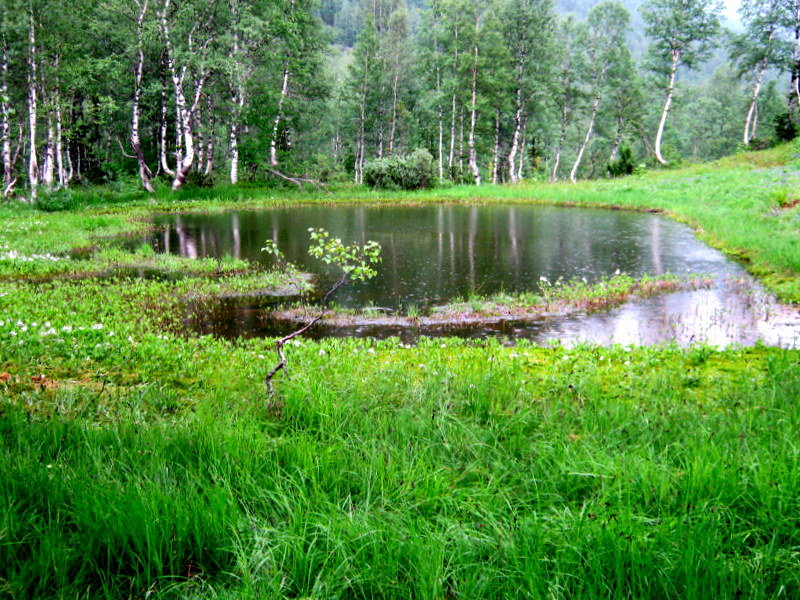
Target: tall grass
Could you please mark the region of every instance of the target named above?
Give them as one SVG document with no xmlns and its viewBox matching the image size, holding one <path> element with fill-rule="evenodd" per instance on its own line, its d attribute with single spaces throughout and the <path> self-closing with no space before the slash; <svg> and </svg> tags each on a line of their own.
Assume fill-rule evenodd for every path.
<svg viewBox="0 0 800 600">
<path fill-rule="evenodd" d="M 266 403 L 255 388 L 249 402 L 237 402 L 212 384 L 188 394 L 207 398 L 189 410 L 154 401 L 164 390 L 124 392 L 111 422 L 92 414 L 61 416 L 30 412 L 36 398 L 5 407 L 0 425 L 0 580 L 13 597 L 40 598 L 108 597 L 335 598 L 792 598 L 800 595 L 800 452 L 798 445 L 800 374 L 797 352 L 758 350 L 718 353 L 704 349 L 607 349 L 551 350 L 430 342 L 408 350 L 395 343 L 332 342 L 293 347 L 291 376 L 281 381 L 282 401 Z"/>
</svg>

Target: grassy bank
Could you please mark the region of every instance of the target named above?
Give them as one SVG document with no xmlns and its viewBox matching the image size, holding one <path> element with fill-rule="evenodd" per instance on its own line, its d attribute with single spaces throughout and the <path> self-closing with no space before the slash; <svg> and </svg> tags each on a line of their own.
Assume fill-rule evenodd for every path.
<svg viewBox="0 0 800 600">
<path fill-rule="evenodd" d="M 134 243 L 121 244 L 111 236 L 142 233 L 152 210 L 222 210 L 300 202 L 542 201 L 664 210 L 695 225 L 707 238 L 748 259 L 750 267 L 786 299 L 798 300 L 798 208 L 780 208 L 794 192 L 793 149 L 788 147 L 688 169 L 578 185 L 454 188 L 423 194 L 338 193 L 314 197 L 291 193 L 277 199 L 274 191 L 210 190 L 200 200 L 181 195 L 88 198 L 89 207 L 48 215 L 22 207 L 0 207 L 0 598 L 426 598 L 598 598 L 792 598 L 800 596 L 800 352 L 775 349 L 542 347 L 427 339 L 412 349 L 395 340 L 298 341 L 288 347 L 289 371 L 276 380 L 277 396 L 268 399 L 263 378 L 276 361 L 269 339 L 228 341 L 182 334 L 186 304 L 230 294 L 280 290 L 288 282 L 247 262 L 162 258 Z M 551 301 L 606 302 L 610 295 L 578 284 L 574 290 L 551 291 Z M 128 278 L 129 269 L 148 270 L 148 278 Z M 620 280 L 620 294 L 642 282 Z"/>
</svg>

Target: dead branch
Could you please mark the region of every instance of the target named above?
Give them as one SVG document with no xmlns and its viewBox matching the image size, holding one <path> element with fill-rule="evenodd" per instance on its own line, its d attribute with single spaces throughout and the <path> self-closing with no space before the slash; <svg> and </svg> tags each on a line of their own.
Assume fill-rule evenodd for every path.
<svg viewBox="0 0 800 600">
<path fill-rule="evenodd" d="M 321 183 L 314 180 L 298 176 L 292 176 L 286 175 L 276 170 L 266 167 L 265 168 L 266 171 L 277 177 L 285 180 L 297 185 L 300 190 L 304 189 L 302 184 L 309 184 L 315 187 L 319 191 L 323 190 L 327 191 L 327 188 Z"/>
</svg>

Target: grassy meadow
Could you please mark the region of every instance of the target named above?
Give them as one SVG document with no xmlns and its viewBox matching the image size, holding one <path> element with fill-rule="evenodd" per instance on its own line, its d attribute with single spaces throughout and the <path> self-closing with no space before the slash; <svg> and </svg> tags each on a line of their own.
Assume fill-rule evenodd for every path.
<svg viewBox="0 0 800 600">
<path fill-rule="evenodd" d="M 152 211 L 213 210 L 306 202 L 532 201 L 659 210 L 693 225 L 704 239 L 734 255 L 784 300 L 800 302 L 800 193 L 797 148 L 791 145 L 684 169 L 581 184 L 459 187 L 416 193 L 381 193 L 353 189 L 320 194 L 227 188 L 123 197 L 107 190 L 75 191 L 76 209 L 48 214 L 20 206 L 0 205 L 0 598 L 444 599 L 501 598 L 566 599 L 800 598 L 800 352 L 770 348 L 565 348 L 437 338 L 410 348 L 396 340 L 298 340 L 287 348 L 288 372 L 276 378 L 276 395 L 269 398 L 263 378 L 276 361 L 270 339 L 229 341 L 182 332 L 185 303 L 287 285 L 282 276 L 233 259 L 191 261 L 121 244 L 117 236 L 142 232 Z M 148 268 L 164 275 L 150 279 L 128 278 L 126 268 Z"/>
</svg>

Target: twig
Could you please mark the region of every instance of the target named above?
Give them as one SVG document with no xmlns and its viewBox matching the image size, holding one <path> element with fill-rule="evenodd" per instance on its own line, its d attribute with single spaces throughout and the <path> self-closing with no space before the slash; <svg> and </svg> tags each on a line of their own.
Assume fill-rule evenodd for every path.
<svg viewBox="0 0 800 600">
<path fill-rule="evenodd" d="M 280 359 L 276 366 L 266 375 L 266 382 L 270 396 L 274 396 L 274 389 L 272 380 L 277 373 L 286 367 L 287 360 L 283 350 L 284 346 L 293 339 L 303 334 L 319 322 L 329 311 L 325 307 L 322 312 L 299 329 L 276 341 L 276 351 Z M 330 296 L 343 285 L 345 284 L 348 278 L 348 274 L 346 272 L 339 281 L 331 287 L 323 297 L 321 303 L 322 308 L 326 306 Z"/>
</svg>

